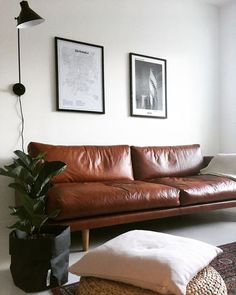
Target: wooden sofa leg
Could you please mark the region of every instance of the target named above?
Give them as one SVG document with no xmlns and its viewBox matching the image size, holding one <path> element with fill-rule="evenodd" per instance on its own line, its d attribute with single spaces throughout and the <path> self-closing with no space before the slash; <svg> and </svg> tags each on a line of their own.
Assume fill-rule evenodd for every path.
<svg viewBox="0 0 236 295">
<path fill-rule="evenodd" d="M 83 251 L 87 251 L 89 247 L 89 229 L 85 229 L 83 230 L 82 231 L 82 239 Z"/>
</svg>

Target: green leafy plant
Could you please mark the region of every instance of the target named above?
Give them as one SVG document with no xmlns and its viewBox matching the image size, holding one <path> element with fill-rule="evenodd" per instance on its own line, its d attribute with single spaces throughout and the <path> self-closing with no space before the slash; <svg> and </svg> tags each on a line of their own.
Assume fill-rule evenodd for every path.
<svg viewBox="0 0 236 295">
<path fill-rule="evenodd" d="M 40 153 L 37 157 L 33 157 L 19 150 L 18 150 L 13 153 L 19 158 L 14 159 L 12 164 L 0 169 L 0 175 L 2 175 L 13 178 L 15 181 L 8 186 L 18 191 L 20 204 L 18 207 L 9 206 L 11 211 L 10 215 L 17 217 L 18 220 L 11 226 L 8 228 L 17 229 L 26 232 L 29 239 L 39 235 L 42 227 L 49 219 L 57 216 L 59 212 L 59 209 L 49 214 L 46 213 L 46 193 L 52 185 L 51 182 L 51 178 L 59 174 L 66 168 L 66 164 L 60 161 L 44 161 L 45 153 Z"/>
</svg>

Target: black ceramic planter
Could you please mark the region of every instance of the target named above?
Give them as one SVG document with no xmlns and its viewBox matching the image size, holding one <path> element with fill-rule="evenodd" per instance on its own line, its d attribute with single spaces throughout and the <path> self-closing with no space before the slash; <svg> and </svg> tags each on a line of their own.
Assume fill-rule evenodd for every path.
<svg viewBox="0 0 236 295">
<path fill-rule="evenodd" d="M 10 269 L 15 285 L 26 292 L 37 292 L 52 288 L 65 283 L 68 281 L 68 268 L 69 260 L 70 238 L 70 228 L 65 226 L 51 226 L 44 228 L 43 232 L 51 235 L 36 239 L 26 239 L 26 234 L 18 231 L 11 231 L 9 238 L 9 250 L 11 257 L 11 262 Z"/>
</svg>

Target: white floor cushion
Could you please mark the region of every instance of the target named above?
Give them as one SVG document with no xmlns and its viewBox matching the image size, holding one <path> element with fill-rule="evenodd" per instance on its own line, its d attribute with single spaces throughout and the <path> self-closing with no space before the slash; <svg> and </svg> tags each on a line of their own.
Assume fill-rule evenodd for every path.
<svg viewBox="0 0 236 295">
<path fill-rule="evenodd" d="M 200 241 L 156 232 L 139 230 L 135 230 L 123 234 L 90 251 L 86 254 L 76 263 L 70 267 L 69 271 L 80 276 L 89 276 L 103 278 L 126 283 L 155 291 L 164 294 L 185 294 L 188 282 L 201 270 L 211 262 L 222 250 L 209 244 Z"/>
</svg>

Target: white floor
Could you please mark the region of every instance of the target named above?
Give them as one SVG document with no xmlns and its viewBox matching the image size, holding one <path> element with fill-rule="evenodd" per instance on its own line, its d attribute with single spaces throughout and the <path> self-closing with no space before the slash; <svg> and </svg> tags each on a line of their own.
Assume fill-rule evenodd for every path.
<svg viewBox="0 0 236 295">
<path fill-rule="evenodd" d="M 109 227 L 101 229 L 91 230 L 90 248 L 93 248 L 118 235 L 129 230 L 138 229 L 153 230 L 197 239 L 216 245 L 220 245 L 236 241 L 236 208 L 228 209 L 214 211 L 210 211 L 206 213 L 195 214 L 184 216 L 168 218 L 152 221 L 145 222 L 126 225 Z M 0 231 L 0 295 L 18 295 L 26 293 L 14 286 L 9 269 L 10 261 L 10 257 L 8 253 L 8 235 L 9 231 L 1 226 Z M 70 258 L 70 264 L 71 264 L 78 260 L 83 254 L 81 251 L 81 240 L 80 233 L 73 233 L 72 238 L 72 242 Z M 76 282 L 79 278 L 69 273 L 69 283 Z M 43 295 L 51 294 L 49 290 L 44 292 L 36 293 L 33 294 Z"/>
</svg>

